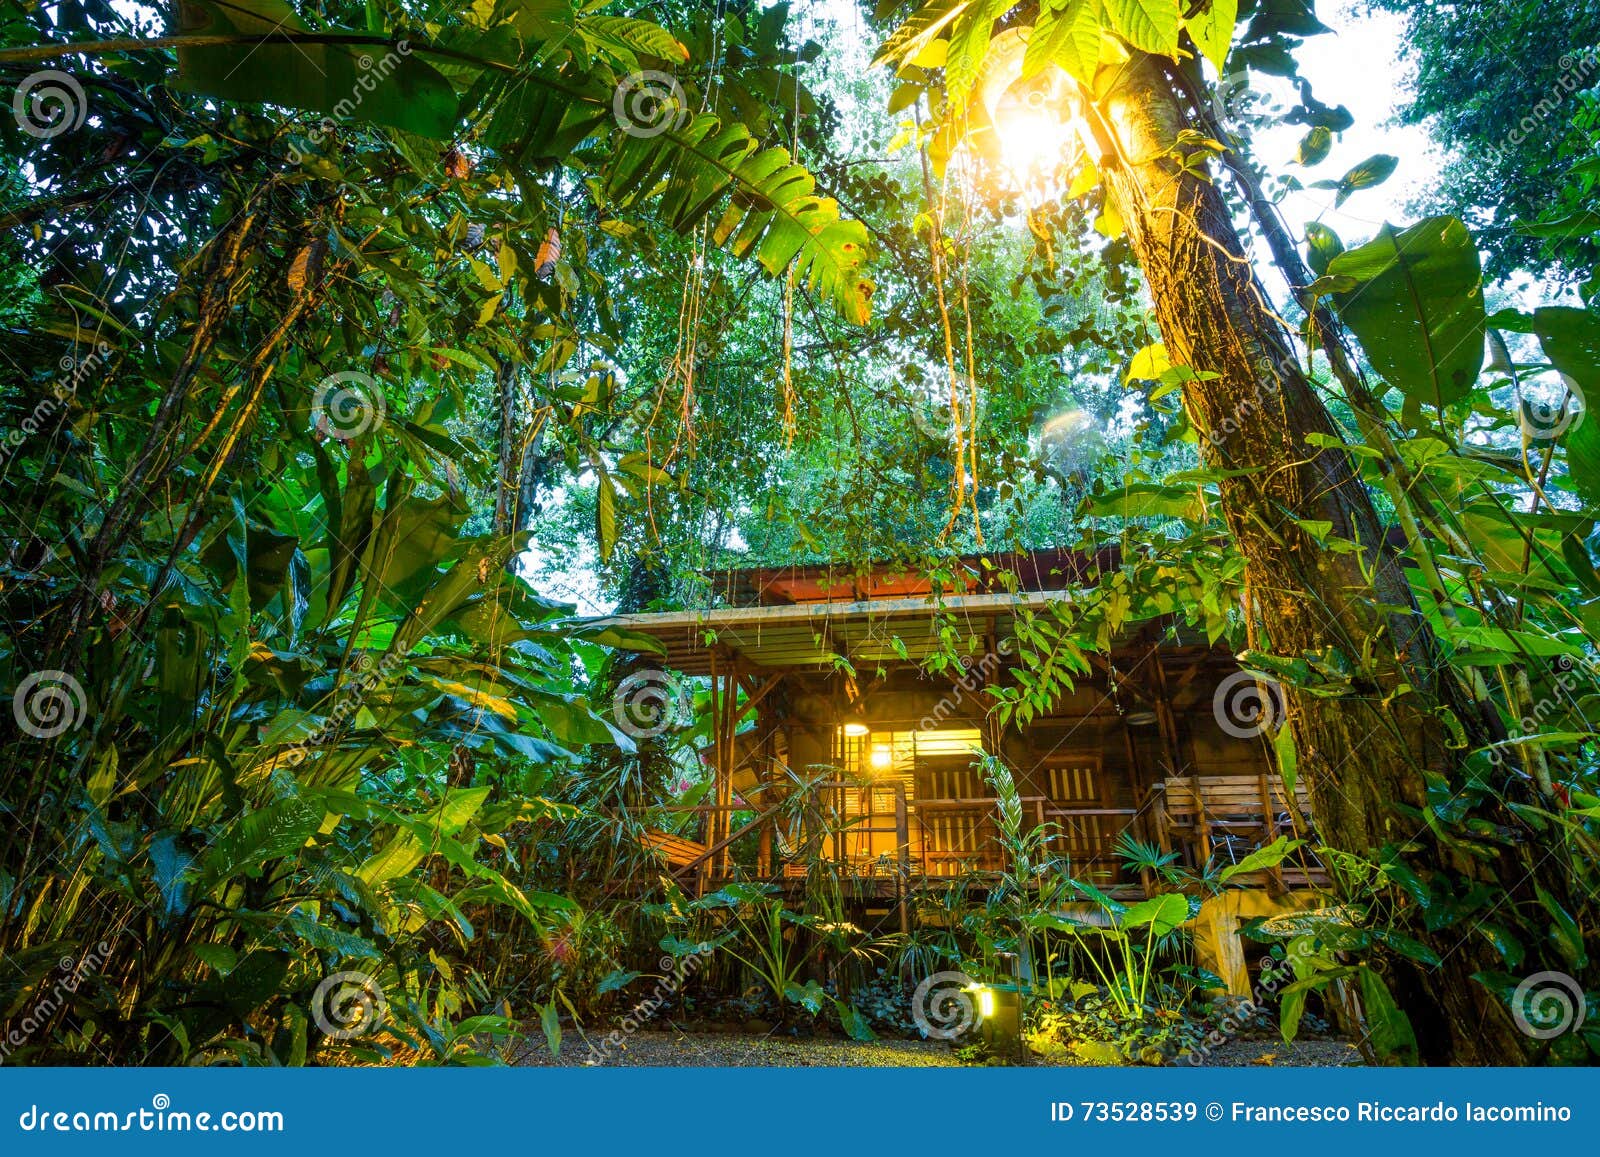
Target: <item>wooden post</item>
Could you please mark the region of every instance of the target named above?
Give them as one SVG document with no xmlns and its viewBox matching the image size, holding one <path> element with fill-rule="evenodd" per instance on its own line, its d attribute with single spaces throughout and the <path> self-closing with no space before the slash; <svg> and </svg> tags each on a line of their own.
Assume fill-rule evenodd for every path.
<svg viewBox="0 0 1600 1157">
<path fill-rule="evenodd" d="M 895 820 L 898 868 L 896 889 L 900 929 L 903 934 L 910 934 L 910 915 L 908 898 L 909 886 L 910 862 L 908 810 L 904 783 L 896 782 L 894 786 L 895 798 Z"/>
<path fill-rule="evenodd" d="M 1263 816 L 1263 847 L 1271 843 L 1277 836 L 1275 809 L 1273 805 L 1273 796 L 1267 768 L 1263 767 L 1259 774 L 1259 786 Z M 1281 864 L 1274 864 L 1271 869 L 1271 874 L 1280 893 L 1287 891 L 1283 877 Z"/>
<path fill-rule="evenodd" d="M 1186 770 L 1192 785 L 1196 814 L 1195 825 L 1200 847 L 1199 853 L 1200 861 L 1195 867 L 1200 869 L 1209 861 L 1211 853 L 1209 826 L 1200 780 L 1199 770 L 1181 759 L 1181 743 L 1168 687 L 1165 669 L 1158 654 L 1152 660 L 1154 679 L 1155 700 L 1162 750 L 1169 778 L 1181 775 Z"/>
<path fill-rule="evenodd" d="M 760 808 L 769 810 L 774 804 L 772 788 L 776 746 L 776 727 L 764 735 L 757 771 L 763 790 L 760 794 Z M 758 873 L 764 880 L 773 877 L 773 859 L 774 829 L 777 821 L 775 815 L 759 828 Z M 758 730 L 766 723 L 759 711 L 756 718 Z"/>
<path fill-rule="evenodd" d="M 842 782 L 836 782 L 832 790 L 832 816 L 834 859 L 842 872 L 848 861 L 848 847 L 845 823 L 846 817 L 846 805 L 845 788 Z"/>
<path fill-rule="evenodd" d="M 728 807 L 731 802 L 731 779 L 733 744 L 729 724 L 731 717 L 736 675 L 729 667 L 727 656 L 714 649 L 710 656 L 713 727 L 713 807 L 708 824 L 708 845 L 717 846 L 730 832 Z M 723 876 L 729 859 L 727 849 L 722 849 L 711 858 L 707 868 L 713 876 Z"/>
<path fill-rule="evenodd" d="M 723 682 L 723 759 L 720 777 L 721 785 L 719 839 L 725 840 L 732 830 L 731 804 L 733 792 L 732 779 L 736 757 L 735 728 L 738 682 L 737 671 L 730 660 Z M 732 847 L 725 847 L 718 855 L 722 878 L 728 876 L 732 855 Z"/>
<path fill-rule="evenodd" d="M 1133 791 L 1133 800 L 1136 812 L 1135 822 L 1141 837 L 1148 842 L 1155 842 L 1164 853 L 1170 850 L 1169 841 L 1164 824 L 1152 824 L 1152 817 L 1147 810 L 1157 793 L 1152 791 L 1143 774 L 1132 727 L 1123 722 L 1125 749 Z M 1148 868 L 1140 871 L 1142 889 L 1146 896 L 1150 895 L 1153 882 L 1152 876 Z"/>
</svg>

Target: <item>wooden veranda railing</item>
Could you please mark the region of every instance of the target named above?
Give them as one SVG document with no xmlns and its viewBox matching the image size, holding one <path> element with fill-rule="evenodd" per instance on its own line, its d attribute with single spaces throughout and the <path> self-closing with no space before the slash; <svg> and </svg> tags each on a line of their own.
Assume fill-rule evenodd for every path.
<svg viewBox="0 0 1600 1157">
<path fill-rule="evenodd" d="M 1032 827 L 1052 826 L 1046 850 L 1069 861 L 1077 876 L 1106 887 L 1128 882 L 1115 850 L 1118 837 L 1128 830 L 1147 842 L 1184 854 L 1193 866 L 1239 858 L 1281 834 L 1303 832 L 1308 805 L 1302 788 L 1291 805 L 1279 784 L 1260 775 L 1172 778 L 1154 785 L 1141 808 L 1082 806 L 1035 795 L 1020 797 Z M 904 783 L 869 784 L 828 782 L 810 785 L 812 813 L 824 817 L 825 830 L 806 833 L 826 861 L 850 876 L 867 879 L 951 878 L 998 873 L 1006 867 L 995 798 L 909 799 Z M 668 811 L 703 817 L 703 830 L 716 838 L 697 840 L 682 834 L 650 833 L 645 839 L 680 877 L 706 883 L 735 874 L 770 879 L 805 875 L 809 867 L 781 829 L 782 802 L 752 814 L 752 808 L 724 804 L 681 806 Z M 1314 864 L 1302 863 L 1272 871 L 1280 886 L 1311 884 L 1320 873 Z M 733 868 L 733 848 L 754 839 L 754 867 Z M 870 807 L 861 805 L 867 792 L 875 793 Z"/>
<path fill-rule="evenodd" d="M 997 873 L 1006 867 L 995 800 L 991 797 L 910 800 L 899 782 L 876 790 L 892 795 L 892 804 L 881 813 L 851 814 L 839 796 L 868 789 L 853 783 L 824 783 L 811 785 L 829 823 L 819 842 L 825 859 L 856 877 L 953 877 L 976 873 Z M 730 832 L 710 844 L 678 833 L 647 832 L 644 843 L 656 849 L 676 873 L 707 878 L 721 874 L 720 854 L 749 836 L 758 838 L 756 875 L 765 878 L 806 874 L 807 865 L 784 851 L 785 839 L 773 837 L 775 816 L 784 808 L 780 803 L 762 811 L 730 831 L 738 814 L 750 815 L 751 809 L 724 805 L 691 805 L 665 809 L 675 814 L 703 816 L 705 832 Z M 1116 863 L 1112 851 L 1117 836 L 1137 819 L 1137 809 L 1063 806 L 1041 796 L 1024 796 L 1021 800 L 1034 827 L 1053 823 L 1057 831 L 1046 847 L 1099 879 L 1116 876 Z"/>
</svg>

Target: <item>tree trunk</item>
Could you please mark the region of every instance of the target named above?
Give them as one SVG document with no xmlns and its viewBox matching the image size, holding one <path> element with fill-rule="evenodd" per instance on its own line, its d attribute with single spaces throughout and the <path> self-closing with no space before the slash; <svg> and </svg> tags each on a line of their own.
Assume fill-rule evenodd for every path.
<svg viewBox="0 0 1600 1157">
<path fill-rule="evenodd" d="M 1171 364 L 1189 367 L 1201 377 L 1184 386 L 1184 402 L 1208 467 L 1245 473 L 1220 480 L 1221 512 L 1246 561 L 1246 614 L 1250 644 L 1265 653 L 1292 658 L 1338 649 L 1357 671 L 1354 692 L 1327 699 L 1283 687 L 1286 712 L 1320 836 L 1332 847 L 1373 861 L 1386 845 L 1407 845 L 1407 863 L 1425 879 L 1439 873 L 1508 886 L 1511 903 L 1533 891 L 1527 879 L 1511 888 L 1543 848 L 1487 866 L 1440 843 L 1427 825 L 1396 812 L 1394 803 L 1427 809 L 1426 771 L 1451 775 L 1455 761 L 1435 709 L 1460 699 L 1397 561 L 1384 545 L 1384 528 L 1345 450 L 1311 445 L 1311 434 L 1338 439 L 1338 431 L 1298 364 L 1289 338 L 1256 278 L 1224 201 L 1214 185 L 1184 170 L 1173 146 L 1189 122 L 1158 59 L 1140 56 L 1120 68 L 1114 87 L 1092 115 L 1106 156 L 1099 167 L 1146 276 Z M 1414 933 L 1444 959 L 1437 969 L 1391 959 L 1388 978 L 1430 1062 L 1522 1064 L 1525 1044 L 1504 1004 L 1471 974 L 1503 967 L 1489 944 L 1465 921 L 1438 934 Z M 1361 544 L 1358 553 L 1325 550 L 1301 523 L 1331 522 L 1333 536 Z M 1543 864 L 1543 875 L 1560 874 L 1558 859 Z"/>
</svg>

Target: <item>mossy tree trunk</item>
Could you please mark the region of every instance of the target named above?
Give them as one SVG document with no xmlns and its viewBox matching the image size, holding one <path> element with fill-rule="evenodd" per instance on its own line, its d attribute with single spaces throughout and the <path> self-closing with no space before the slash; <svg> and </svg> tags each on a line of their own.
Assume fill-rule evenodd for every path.
<svg viewBox="0 0 1600 1157">
<path fill-rule="evenodd" d="M 1537 843 L 1488 865 L 1453 850 L 1427 827 L 1395 811 L 1395 802 L 1426 810 L 1428 771 L 1456 780 L 1455 758 L 1436 708 L 1461 704 L 1399 563 L 1384 545 L 1384 528 L 1345 450 L 1314 446 L 1311 435 L 1338 437 L 1338 430 L 1297 362 L 1288 336 L 1256 278 L 1226 204 L 1216 186 L 1184 169 L 1173 147 L 1189 121 L 1161 61 L 1147 56 L 1125 65 L 1095 115 L 1103 144 L 1111 146 L 1101 170 L 1147 280 L 1171 363 L 1201 375 L 1184 386 L 1184 402 L 1208 467 L 1243 473 L 1220 480 L 1221 513 L 1244 556 L 1250 646 L 1276 656 L 1297 657 L 1336 648 L 1359 668 L 1354 693 L 1328 698 L 1282 689 L 1319 835 L 1332 847 L 1373 860 L 1385 846 L 1406 846 L 1406 862 L 1426 880 L 1443 873 L 1509 890 L 1508 907 L 1531 898 L 1535 881 L 1564 894 L 1559 856 L 1540 861 Z M 1465 921 L 1436 934 L 1413 932 L 1444 959 L 1436 969 L 1399 959 L 1389 960 L 1389 983 L 1416 1030 L 1424 1059 L 1437 1063 L 1522 1063 L 1527 1045 L 1501 1001 L 1471 974 L 1503 967 L 1486 939 Z M 1333 537 L 1359 543 L 1359 552 L 1326 550 L 1301 524 L 1331 522 Z"/>
</svg>

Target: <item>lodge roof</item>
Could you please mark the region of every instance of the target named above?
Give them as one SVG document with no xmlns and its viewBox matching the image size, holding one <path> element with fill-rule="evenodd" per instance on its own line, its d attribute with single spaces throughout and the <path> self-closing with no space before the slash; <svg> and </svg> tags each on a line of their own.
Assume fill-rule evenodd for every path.
<svg viewBox="0 0 1600 1157">
<path fill-rule="evenodd" d="M 935 583 L 911 564 L 876 563 L 852 567 L 834 563 L 734 568 L 711 573 L 712 587 L 727 605 L 736 607 L 823 602 L 854 602 L 934 593 Z M 951 579 L 943 584 L 946 594 L 996 593 L 1010 589 L 1026 592 L 1045 592 L 1094 583 L 1100 573 L 1118 567 L 1119 551 L 1110 547 L 1094 553 L 1055 549 L 1026 552 L 991 552 L 957 557 L 950 565 Z"/>
<path fill-rule="evenodd" d="M 590 629 L 619 629 L 649 636 L 665 647 L 664 665 L 688 675 L 704 675 L 733 666 L 780 671 L 827 671 L 841 655 L 858 669 L 915 665 L 945 647 L 948 632 L 957 654 L 1007 653 L 1004 644 L 1015 637 L 1017 617 L 1075 597 L 1096 585 L 1100 574 L 1119 563 L 1115 549 L 1090 554 L 1056 550 L 966 557 L 957 561 L 957 581 L 941 588 L 904 567 L 881 566 L 856 573 L 825 565 L 720 571 L 729 605 L 707 609 L 612 615 L 586 621 Z M 1145 646 L 1209 648 L 1204 639 L 1162 618 L 1134 630 Z"/>
<path fill-rule="evenodd" d="M 953 627 L 980 651 L 990 650 L 1013 636 L 1018 613 L 1042 610 L 1051 602 L 1072 598 L 1071 590 L 936 596 L 929 594 L 839 602 L 818 601 L 769 606 L 740 606 L 692 611 L 614 615 L 588 621 L 592 628 L 618 628 L 651 636 L 666 647 L 665 664 L 691 676 L 711 673 L 714 654 L 720 653 L 751 666 L 774 669 L 827 669 L 842 655 L 858 666 L 918 662 L 941 647 L 941 631 Z"/>
</svg>

